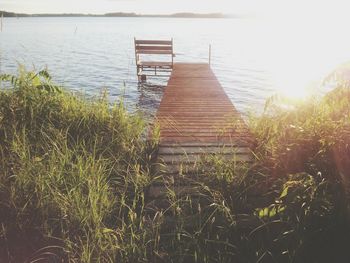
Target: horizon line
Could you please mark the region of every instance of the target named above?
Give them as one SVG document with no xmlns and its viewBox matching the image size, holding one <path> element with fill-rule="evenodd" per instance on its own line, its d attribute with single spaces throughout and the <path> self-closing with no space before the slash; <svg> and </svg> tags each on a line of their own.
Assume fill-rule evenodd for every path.
<svg viewBox="0 0 350 263">
<path fill-rule="evenodd" d="M 153 13 L 148 14 L 144 13 L 128 12 L 119 11 L 103 13 L 72 13 L 68 12 L 58 13 L 54 13 L 50 12 L 46 13 L 35 13 L 15 12 L 0 10 L 0 15 L 1 13 L 4 17 L 29 16 L 113 16 L 136 17 L 176 17 L 198 17 L 202 16 L 202 17 L 225 18 L 233 18 L 246 17 L 250 15 L 247 15 L 230 13 L 214 12 L 186 12 L 164 13 Z"/>
</svg>

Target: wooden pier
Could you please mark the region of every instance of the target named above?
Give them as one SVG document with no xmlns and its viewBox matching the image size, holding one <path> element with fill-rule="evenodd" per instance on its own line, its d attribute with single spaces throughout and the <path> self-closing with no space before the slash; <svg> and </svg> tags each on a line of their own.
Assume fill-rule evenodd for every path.
<svg viewBox="0 0 350 263">
<path fill-rule="evenodd" d="M 204 153 L 222 154 L 224 158 L 234 158 L 239 162 L 248 162 L 252 159 L 249 148 L 252 141 L 246 126 L 240 114 L 235 108 L 222 87 L 208 64 L 197 64 L 175 63 L 156 116 L 156 121 L 159 126 L 160 132 L 160 142 L 158 154 L 158 161 L 164 163 L 164 173 L 173 174 L 190 173 L 193 169 L 197 161 L 202 157 Z"/>
</svg>

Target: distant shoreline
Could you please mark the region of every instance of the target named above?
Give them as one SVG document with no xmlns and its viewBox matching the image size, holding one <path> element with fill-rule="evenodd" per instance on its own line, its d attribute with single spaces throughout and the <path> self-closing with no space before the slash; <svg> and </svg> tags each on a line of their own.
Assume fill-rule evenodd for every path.
<svg viewBox="0 0 350 263">
<path fill-rule="evenodd" d="M 32 14 L 18 13 L 3 11 L 0 10 L 0 16 L 3 15 L 3 17 L 140 17 L 163 18 L 241 18 L 245 16 L 231 14 L 213 13 L 190 13 L 186 12 L 170 14 L 163 14 L 165 15 L 157 14 L 139 14 L 133 13 L 117 12 L 102 14 L 90 14 L 74 13 L 52 14 L 49 13 L 45 14 Z"/>
</svg>

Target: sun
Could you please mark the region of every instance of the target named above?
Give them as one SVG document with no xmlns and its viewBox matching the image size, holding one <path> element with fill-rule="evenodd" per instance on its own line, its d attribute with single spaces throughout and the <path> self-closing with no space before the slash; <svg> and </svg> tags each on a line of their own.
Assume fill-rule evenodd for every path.
<svg viewBox="0 0 350 263">
<path fill-rule="evenodd" d="M 303 87 L 302 84 L 298 84 L 288 87 L 290 85 L 281 86 L 278 91 L 281 95 L 281 96 L 295 100 L 303 100 L 307 99 L 310 95 L 310 94 L 306 89 L 306 87 Z"/>
</svg>

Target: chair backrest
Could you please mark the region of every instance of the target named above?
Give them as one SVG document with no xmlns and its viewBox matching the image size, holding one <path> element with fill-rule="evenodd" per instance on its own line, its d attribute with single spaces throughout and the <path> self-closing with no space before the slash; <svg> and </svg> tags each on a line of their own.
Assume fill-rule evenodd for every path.
<svg viewBox="0 0 350 263">
<path fill-rule="evenodd" d="M 138 40 L 134 39 L 135 47 L 135 52 L 136 56 L 142 54 L 146 54 L 157 55 L 155 54 L 164 55 L 172 55 L 173 57 L 173 40 Z"/>
</svg>

